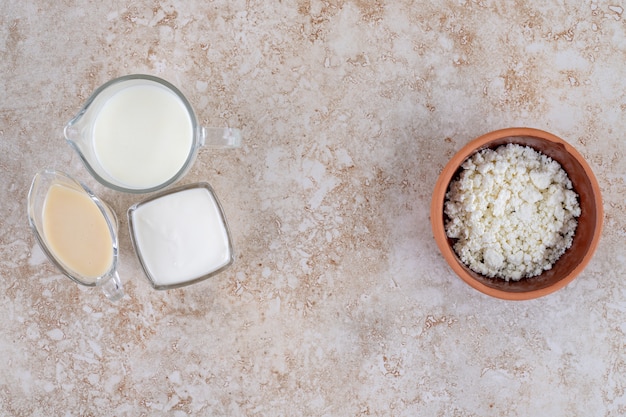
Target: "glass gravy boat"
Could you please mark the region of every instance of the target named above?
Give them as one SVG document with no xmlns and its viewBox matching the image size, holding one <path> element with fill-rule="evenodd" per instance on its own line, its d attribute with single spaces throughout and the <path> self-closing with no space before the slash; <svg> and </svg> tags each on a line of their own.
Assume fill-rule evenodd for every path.
<svg viewBox="0 0 626 417">
<path fill-rule="evenodd" d="M 114 212 L 85 186 L 63 172 L 52 170 L 42 170 L 35 175 L 28 196 L 28 219 L 37 241 L 51 262 L 68 277 L 78 284 L 92 287 L 96 286 L 101 287 L 107 298 L 112 301 L 118 301 L 124 294 L 121 282 L 117 272 L 118 254 L 118 220 Z"/>
</svg>

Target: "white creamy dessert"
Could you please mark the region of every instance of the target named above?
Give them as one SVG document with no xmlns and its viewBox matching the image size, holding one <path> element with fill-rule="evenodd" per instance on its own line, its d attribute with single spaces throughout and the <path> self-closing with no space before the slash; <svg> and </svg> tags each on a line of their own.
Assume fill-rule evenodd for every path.
<svg viewBox="0 0 626 417">
<path fill-rule="evenodd" d="M 463 163 L 459 178 L 452 182 L 446 196 L 444 211 L 448 218 L 445 225 L 447 237 L 457 239 L 454 249 L 459 257 L 470 269 L 485 276 L 513 280 L 536 276 L 549 269 L 571 245 L 581 211 L 576 194 L 566 173 L 556 161 L 529 147 L 516 144 L 508 144 L 497 148 L 479 151 Z"/>
<path fill-rule="evenodd" d="M 140 259 L 155 288 L 164 288 L 180 286 L 211 274 L 230 264 L 232 260 L 232 252 L 226 224 L 218 203 L 211 191 L 207 187 L 198 186 L 177 191 L 137 205 L 129 210 L 132 237 Z"/>
</svg>

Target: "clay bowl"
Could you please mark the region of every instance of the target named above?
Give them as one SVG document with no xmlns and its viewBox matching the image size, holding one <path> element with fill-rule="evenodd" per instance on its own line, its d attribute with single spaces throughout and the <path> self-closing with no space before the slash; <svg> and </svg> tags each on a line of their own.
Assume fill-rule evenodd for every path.
<svg viewBox="0 0 626 417">
<path fill-rule="evenodd" d="M 603 209 L 599 186 L 593 172 L 580 154 L 568 143 L 556 136 L 547 132 L 530 128 L 509 128 L 491 132 L 475 139 L 466 145 L 450 160 L 441 173 L 436 183 L 432 198 L 430 215 L 433 234 L 437 244 L 443 256 L 455 273 L 465 282 L 480 292 L 495 297 L 508 300 L 526 300 L 544 296 L 564 287 L 574 279 L 587 265 L 595 252 L 600 238 L 603 219 Z M 462 169 L 461 164 L 474 153 L 486 148 L 495 148 L 509 142 L 531 147 L 547 155 L 559 163 L 567 173 L 579 198 L 581 213 L 571 247 L 559 258 L 552 268 L 538 276 L 517 281 L 507 281 L 497 278 L 489 278 L 471 271 L 457 256 L 453 248 L 454 240 L 447 237 L 444 226 L 445 222 L 444 205 L 449 184 Z"/>
</svg>

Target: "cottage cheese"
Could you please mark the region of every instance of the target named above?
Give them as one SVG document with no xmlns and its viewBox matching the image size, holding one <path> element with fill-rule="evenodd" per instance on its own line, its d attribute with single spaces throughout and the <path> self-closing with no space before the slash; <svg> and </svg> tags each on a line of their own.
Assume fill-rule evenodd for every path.
<svg viewBox="0 0 626 417">
<path fill-rule="evenodd" d="M 580 213 L 578 198 L 566 173 L 558 163 L 549 157 L 529 147 L 516 144 L 508 144 L 497 148 L 479 151 L 463 163 L 459 178 L 452 182 L 446 196 L 444 211 L 448 218 L 445 225 L 447 237 L 457 239 L 453 250 L 470 269 L 485 276 L 501 278 L 507 281 L 536 276 L 549 269 L 571 245 Z"/>
</svg>

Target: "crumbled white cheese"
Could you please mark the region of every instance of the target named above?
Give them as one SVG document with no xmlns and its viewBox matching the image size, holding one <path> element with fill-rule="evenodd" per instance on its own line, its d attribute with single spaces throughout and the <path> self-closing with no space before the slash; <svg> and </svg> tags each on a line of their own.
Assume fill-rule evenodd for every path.
<svg viewBox="0 0 626 417">
<path fill-rule="evenodd" d="M 507 144 L 494 149 L 483 149 L 464 162 L 459 177 L 452 182 L 447 193 L 444 211 L 448 218 L 445 225 L 447 236 L 457 240 L 453 248 L 460 258 L 470 269 L 485 276 L 502 278 L 507 281 L 536 276 L 549 269 L 571 245 L 580 213 L 577 194 L 573 191 L 571 182 L 560 165 L 549 157 L 529 147 L 516 144 Z"/>
</svg>

